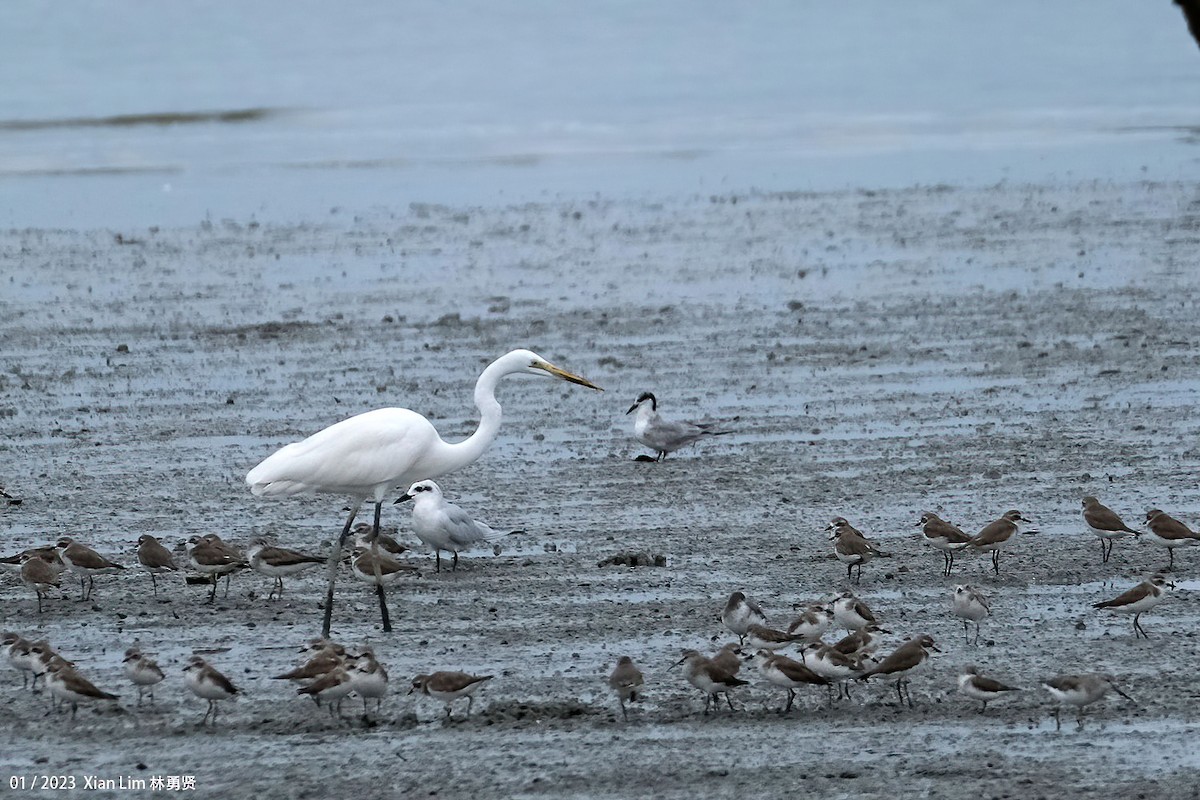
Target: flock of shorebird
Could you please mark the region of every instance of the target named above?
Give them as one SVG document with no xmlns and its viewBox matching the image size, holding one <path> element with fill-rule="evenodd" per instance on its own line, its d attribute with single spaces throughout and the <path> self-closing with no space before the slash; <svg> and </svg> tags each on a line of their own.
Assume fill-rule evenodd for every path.
<svg viewBox="0 0 1200 800">
<path fill-rule="evenodd" d="M 389 687 L 388 673 L 369 646 L 352 652 L 342 645 L 325 639 L 313 639 L 299 650 L 307 659 L 296 668 L 271 678 L 299 683 L 297 695 L 310 697 L 319 705 L 326 701 L 330 715 L 341 718 L 342 701 L 352 694 L 363 700 L 363 718 L 369 720 L 368 701 L 374 700 L 377 713 Z M 55 708 L 70 705 L 72 718 L 76 716 L 79 704 L 118 700 L 120 695 L 101 690 L 78 670 L 75 664 L 54 651 L 47 640 L 30 641 L 13 632 L 4 632 L 0 644 L 9 666 L 22 675 L 22 687 L 35 691 L 41 678 Z M 244 692 L 200 654 L 191 654 L 183 671 L 183 684 L 191 693 L 208 703 L 201 725 L 216 724 L 219 701 L 234 699 Z M 467 715 L 471 706 L 471 695 L 492 676 L 477 676 L 455 671 L 416 675 L 408 693 L 418 692 L 444 702 L 446 717 L 450 717 L 452 701 L 468 696 Z M 154 703 L 154 689 L 167 678 L 158 663 L 133 645 L 124 652 L 123 673 L 138 691 L 137 705 L 141 706 L 146 696 Z"/>
<path fill-rule="evenodd" d="M 723 625 L 739 639 L 726 644 L 709 657 L 693 649 L 685 650 L 675 666 L 682 666 L 685 679 L 705 695 L 704 714 L 719 707 L 721 694 L 732 711 L 731 691 L 750 682 L 738 677 L 742 662 L 753 662 L 766 682 L 787 692 L 783 713 L 793 708 L 797 690 L 805 686 L 826 686 L 830 699 L 848 697 L 850 681 L 866 681 L 875 675 L 894 679 L 898 702 L 913 707 L 908 687 L 911 676 L 926 669 L 932 652 L 940 652 L 929 634 L 914 635 L 881 659 L 875 654 L 886 631 L 863 601 L 849 591 L 827 603 L 811 603 L 783 629 L 769 627 L 764 610 L 740 591 L 735 591 L 720 614 Z M 1017 533 L 1037 533 L 1022 527 L 1030 522 L 1014 509 L 971 536 L 929 511 L 919 519 L 924 541 L 944 554 L 943 576 L 951 575 L 955 553 L 968 548 L 992 554 L 993 571 L 999 573 L 999 549 Z M 1147 533 L 1127 526 L 1117 514 L 1089 495 L 1082 502 L 1084 523 L 1101 541 L 1103 562 L 1109 561 L 1114 541 L 1126 535 L 1143 536 L 1168 550 L 1170 568 L 1174 565 L 1173 549 L 1200 543 L 1200 535 L 1156 508 L 1147 513 Z M 1085 707 L 1103 698 L 1110 690 L 1130 700 L 1108 673 L 1059 674 L 1041 683 L 1054 700 L 1055 727 L 1061 730 L 1061 706 L 1077 706 L 1081 726 Z M 1176 585 L 1158 573 L 1111 599 L 1093 603 L 1092 607 L 1132 615 L 1135 638 L 1149 638 L 1139 622 L 1142 614 L 1159 604 Z M 888 556 L 842 517 L 835 517 L 827 528 L 834 543 L 834 555 L 847 566 L 847 581 L 872 558 Z M 951 595 L 950 609 L 963 623 L 967 644 L 979 644 L 980 623 L 992 614 L 986 595 L 970 585 L 957 585 Z M 965 665 L 957 677 L 958 690 L 964 696 L 981 702 L 981 714 L 989 703 L 1021 690 L 983 675 L 975 665 Z M 609 685 L 617 697 L 623 717 L 627 718 L 626 703 L 640 697 L 645 678 L 629 656 L 622 656 L 609 677 Z M 823 641 L 827 631 L 845 629 L 846 635 L 832 643 Z M 798 659 L 778 652 L 789 646 L 798 647 Z"/>
<path fill-rule="evenodd" d="M 326 562 L 328 558 L 276 546 L 263 537 L 255 538 L 244 553 L 215 533 L 192 537 L 181 546 L 187 556 L 184 564 L 212 585 L 208 600 L 213 603 L 220 577 L 228 578 L 239 570 L 250 569 L 274 580 L 268 599 L 282 596 L 284 579 Z M 400 500 L 413 500 L 411 527 L 417 538 L 435 554 L 435 570 L 441 572 L 441 552 L 452 554 L 452 569 L 457 569 L 458 553 L 481 544 L 493 544 L 499 554 L 498 540 L 508 533 L 498 533 L 457 506 L 446 501 L 438 485 L 431 480 L 414 483 Z M 62 538 L 54 545 L 36 546 L 0 559 L 0 568 L 18 573 L 22 581 L 36 593 L 39 614 L 52 589 L 60 588 L 62 574 L 67 570 L 80 580 L 80 601 L 91 599 L 96 576 L 117 573 L 127 568 L 68 536 Z M 385 532 L 375 533 L 369 523 L 360 523 L 354 528 L 355 546 L 348 561 L 354 577 L 366 583 L 389 585 L 401 576 L 418 574 L 418 567 L 398 559 L 410 549 Z M 176 555 L 151 534 L 140 535 L 136 549 L 138 564 L 150 574 L 154 595 L 158 595 L 158 576 L 181 572 Z"/>
<path fill-rule="evenodd" d="M 278 450 L 247 473 L 245 481 L 255 495 L 279 498 L 314 491 L 351 497 L 350 513 L 329 557 L 311 555 L 256 540 L 244 554 L 214 534 L 192 537 L 185 546 L 189 566 L 211 584 L 209 603 L 214 601 L 219 579 L 245 567 L 274 579 L 268 599 L 282 595 L 284 578 L 324 562 L 330 567 L 321 647 L 327 647 L 338 564 L 349 536 L 356 535 L 350 559 L 353 576 L 377 587 L 384 632 L 391 630 L 383 587 L 418 568 L 397 558 L 406 549 L 381 530 L 380 519 L 383 500 L 397 485 L 409 488 L 396 502 L 413 500 L 412 531 L 434 554 L 439 572 L 442 552 L 451 553 L 456 568 L 459 551 L 481 544 L 497 545 L 501 535 L 446 500 L 432 479 L 473 462 L 489 446 L 500 426 L 501 410 L 494 393 L 501 378 L 514 373 L 550 377 L 596 390 L 600 388 L 527 350 L 514 350 L 492 362 L 478 377 L 474 397 L 481 418 L 477 431 L 459 443 L 444 442 L 428 419 L 404 408 L 384 408 L 350 417 Z M 839 696 L 849 696 L 849 680 L 885 676 L 895 679 L 898 698 L 912 706 L 908 677 L 922 668 L 936 648 L 930 635 L 915 635 L 882 660 L 874 656 L 883 631 L 860 599 L 845 594 L 829 605 L 813 604 L 783 631 L 767 627 L 765 614 L 741 593 L 734 593 L 721 618 L 740 641 L 711 657 L 689 649 L 678 662 L 687 681 L 706 694 L 705 712 L 731 689 L 746 682 L 736 677 L 744 646 L 768 683 L 787 689 L 789 709 L 800 685 L 837 686 Z M 0 561 L 36 592 L 39 609 L 65 569 L 80 578 L 81 600 L 91 597 L 95 576 L 125 569 L 85 545 L 64 536 L 54 547 L 36 547 Z M 924 541 L 944 554 L 944 576 L 951 574 L 957 552 L 990 552 L 994 572 L 999 574 L 1000 551 L 1017 533 L 1030 533 L 1027 519 L 1016 510 L 1007 512 L 972 536 L 929 511 L 920 520 Z M 1132 533 L 1167 548 L 1172 568 L 1175 548 L 1200 544 L 1200 535 L 1156 508 L 1147 514 L 1147 533 L 1128 528 L 1115 513 L 1090 496 L 1083 501 L 1083 520 L 1101 540 L 1103 561 L 1108 561 L 1115 540 Z M 659 415 L 657 397 L 647 392 L 640 395 L 626 413 L 635 414 L 634 437 L 656 453 L 638 460 L 661 461 L 674 451 L 706 437 L 730 433 L 712 421 L 670 421 Z M 60 700 L 111 699 L 84 679 L 69 662 L 54 655 L 44 641 L 29 644 L 27 657 L 18 637 L 8 645 L 9 662 L 21 670 L 32 658 L 40 664 L 52 695 Z M 847 566 L 847 579 L 860 583 L 863 565 L 888 555 L 843 517 L 835 517 L 828 527 L 835 557 Z M 336 702 L 363 686 L 362 664 L 378 664 L 370 653 L 347 654 L 342 647 L 335 667 L 301 692 Z M 1082 708 L 1115 689 L 1111 675 L 1064 675 L 1044 683 L 1056 700 Z M 1096 607 L 1133 614 L 1134 637 L 1146 636 L 1139 619 L 1175 585 L 1160 575 Z M 236 695 L 238 690 L 198 654 L 189 661 L 185 674 L 188 688 L 210 702 L 205 718 L 216 718 L 216 702 Z M 417 678 L 413 688 L 444 700 L 470 693 L 488 677 L 441 672 Z M 174 554 L 149 534 L 138 541 L 138 562 L 149 572 L 156 595 L 158 576 L 180 570 Z M 986 597 L 966 585 L 954 589 L 952 609 L 963 621 L 966 635 L 991 613 Z M 608 680 L 626 715 L 625 703 L 638 697 L 645 679 L 630 658 L 622 658 Z M 1014 690 L 968 667 L 959 678 L 962 693 L 985 704 Z M 126 663 L 138 685 L 154 685 L 162 671 L 135 650 Z M 828 645 L 821 638 L 836 620 L 851 634 Z M 374 506 L 374 523 L 353 524 L 360 507 L 369 500 Z M 775 652 L 796 642 L 800 644 L 800 661 Z"/>
<path fill-rule="evenodd" d="M 848 591 L 829 602 L 808 604 L 784 629 L 770 628 L 764 609 L 740 591 L 732 592 L 719 617 L 724 625 L 739 641 L 723 644 L 711 657 L 689 648 L 674 666 L 682 666 L 685 680 L 705 695 L 704 714 L 719 708 L 722 694 L 729 709 L 734 710 L 730 692 L 751 682 L 738 676 L 743 662 L 752 662 L 765 683 L 786 691 L 786 702 L 779 712 L 791 711 L 801 687 L 825 686 L 831 705 L 835 699 L 850 698 L 851 681 L 867 681 L 876 675 L 893 681 L 899 703 L 914 707 L 909 686 L 912 677 L 928 669 L 931 652 L 942 652 L 929 634 L 915 635 L 881 658 L 877 653 L 887 631 L 864 601 Z M 1061 727 L 1060 711 L 1063 705 L 1077 706 L 1081 726 L 1084 707 L 1101 699 L 1110 689 L 1129 699 L 1108 673 L 1063 674 L 1045 680 L 1042 685 L 1057 703 L 1053 711 L 1057 729 Z M 991 614 L 987 600 L 977 589 L 962 584 L 954 588 L 950 603 L 953 614 L 963 620 L 967 644 L 979 644 L 979 622 Z M 975 665 L 965 665 L 957 677 L 958 692 L 981 703 L 980 714 L 989 704 L 1021 690 L 981 674 Z M 1160 574 L 1112 600 L 1094 604 L 1095 608 L 1108 608 L 1135 614 L 1135 633 L 1139 614 L 1159 603 L 1168 584 Z M 629 656 L 620 657 L 607 682 L 616 696 L 624 719 L 629 719 L 626 703 L 637 700 L 645 687 L 645 677 Z M 831 643 L 824 641 L 825 634 L 840 629 L 847 633 Z M 779 652 L 787 647 L 798 647 L 797 659 Z M 974 641 L 970 636 L 970 624 L 976 625 Z"/>
<path fill-rule="evenodd" d="M 705 693 L 705 714 L 719 705 L 721 694 L 731 709 L 730 691 L 750 682 L 738 677 L 742 662 L 752 662 L 768 685 L 787 690 L 784 712 L 793 708 L 798 688 L 825 685 L 831 700 L 850 697 L 850 683 L 878 676 L 894 680 L 898 702 L 912 706 L 909 679 L 927 667 L 931 652 L 941 652 L 927 633 L 912 637 L 881 659 L 877 653 L 887 631 L 862 599 L 847 591 L 829 602 L 807 604 L 784 629 L 771 628 L 762 608 L 739 591 L 731 595 L 719 618 L 737 638 L 709 657 L 691 648 L 677 662 L 686 681 Z M 379 704 L 387 690 L 387 673 L 369 647 L 353 652 L 328 639 L 317 639 L 301 649 L 310 656 L 304 664 L 277 678 L 304 682 L 298 693 L 329 704 L 330 713 L 340 715 L 342 699 L 352 694 Z M 245 567 L 274 580 L 268 599 L 282 596 L 282 579 L 327 560 L 255 539 L 244 554 L 213 534 L 191 538 L 185 547 L 189 566 L 211 584 L 210 601 L 214 598 L 219 578 Z M 36 547 L 0 560 L 34 588 L 39 602 L 67 569 L 80 580 L 80 600 L 91 597 L 95 577 L 125 568 L 66 536 L 51 547 Z M 402 500 L 414 499 L 413 531 L 428 548 L 453 553 L 456 568 L 458 551 L 480 543 L 492 543 L 501 536 L 446 501 L 436 483 L 425 481 L 412 485 Z M 44 641 L 29 641 L 14 633 L 6 633 L 0 645 L 11 667 L 44 683 L 51 697 L 76 709 L 79 702 L 117 700 L 117 695 L 99 689 Z M 1032 533 L 1020 512 L 1010 510 L 972 537 L 930 511 L 920 517 L 923 541 L 944 554 L 943 576 L 952 573 L 954 554 L 968 548 L 992 553 L 993 570 L 999 571 L 999 549 L 1017 533 Z M 1126 535 L 1145 536 L 1169 549 L 1200 542 L 1199 536 L 1157 509 L 1148 513 L 1148 534 L 1129 527 L 1093 496 L 1083 499 L 1083 522 L 1102 541 L 1102 560 L 1108 561 L 1114 540 Z M 357 527 L 352 569 L 360 580 L 374 582 L 377 568 L 388 583 L 397 575 L 417 572 L 415 566 L 398 560 L 408 548 L 364 522 Z M 184 671 L 184 686 L 209 704 L 201 724 L 216 720 L 217 702 L 238 696 L 240 689 L 199 654 L 193 654 Z M 1141 615 L 1161 602 L 1175 585 L 1161 573 L 1094 607 L 1132 615 L 1135 638 L 1148 636 L 1140 623 Z M 886 554 L 841 516 L 827 526 L 836 558 L 847 565 L 847 580 L 860 580 L 862 565 Z M 1058 675 L 1042 685 L 1060 703 L 1084 708 L 1112 690 L 1125 696 L 1109 674 Z M 443 700 L 449 717 L 451 700 L 470 695 L 492 676 L 443 671 L 415 677 L 412 690 Z M 954 587 L 948 609 L 963 622 L 965 642 L 978 645 L 982 622 L 992 614 L 988 599 L 978 588 L 964 584 Z M 158 595 L 157 577 L 181 570 L 174 554 L 153 536 L 143 534 L 137 542 L 138 561 L 151 577 L 153 594 Z M 158 664 L 133 646 L 124 654 L 124 674 L 139 690 L 138 705 L 165 676 Z M 959 692 L 983 705 L 1018 691 L 966 665 L 958 676 Z M 626 703 L 640 698 L 645 678 L 629 656 L 620 658 L 608 681 L 627 720 Z M 847 634 L 829 643 L 823 637 L 840 628 Z M 797 646 L 797 659 L 779 652 Z M 446 519 L 453 519 L 453 537 L 448 533 Z"/>
</svg>

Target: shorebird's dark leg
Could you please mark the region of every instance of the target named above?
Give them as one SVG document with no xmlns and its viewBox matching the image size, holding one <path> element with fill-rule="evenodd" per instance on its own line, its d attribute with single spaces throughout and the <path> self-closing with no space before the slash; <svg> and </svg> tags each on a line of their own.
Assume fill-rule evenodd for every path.
<svg viewBox="0 0 1200 800">
<path fill-rule="evenodd" d="M 952 568 L 953 558 L 951 551 L 947 550 L 943 551 L 944 563 L 943 576 L 949 576 Z"/>
<path fill-rule="evenodd" d="M 903 705 L 904 699 L 902 688 L 902 679 L 898 679 L 895 684 L 895 686 L 898 696 L 900 705 Z"/>
<path fill-rule="evenodd" d="M 457 570 L 457 566 L 459 555 L 457 551 L 453 551 L 452 568 L 452 572 Z"/>
<path fill-rule="evenodd" d="M 795 690 L 791 688 L 788 688 L 787 703 L 783 711 L 786 712 L 790 711 L 793 706 L 795 698 Z"/>
<path fill-rule="evenodd" d="M 992 558 L 994 570 L 995 574 L 999 575 L 999 570 L 998 566 L 1000 553 L 998 548 L 997 550 L 993 550 Z"/>
<path fill-rule="evenodd" d="M 84 576 L 80 575 L 79 579 L 81 586 L 81 596 L 79 599 L 80 602 L 87 600 L 85 593 L 86 583 Z"/>
<path fill-rule="evenodd" d="M 232 571 L 226 573 L 225 578 L 225 589 L 223 595 L 223 599 L 228 598 L 228 592 L 230 587 Z"/>
<path fill-rule="evenodd" d="M 152 571 L 151 573 L 153 592 L 154 597 L 157 597 L 157 591 L 156 576 Z"/>
<path fill-rule="evenodd" d="M 728 691 L 724 692 L 730 711 L 736 711 L 731 699 L 730 695 Z"/>
<path fill-rule="evenodd" d="M 626 721 L 628 720 L 626 707 L 623 698 L 619 698 L 620 707 L 622 712 L 623 720 Z"/>
<path fill-rule="evenodd" d="M 986 711 L 987 701 L 988 703 L 987 699 L 982 701 L 982 706 L 979 713 L 982 714 Z"/>
<path fill-rule="evenodd" d="M 436 568 L 434 572 L 440 573 L 440 549 L 435 549 Z"/>
<path fill-rule="evenodd" d="M 210 576 L 211 584 L 211 589 L 210 594 L 206 603 L 211 604 L 215 603 L 215 596 L 219 577 L 214 573 Z"/>
<path fill-rule="evenodd" d="M 43 611 L 42 600 L 43 596 L 42 593 L 39 589 L 36 593 L 37 595 L 38 607 L 38 611 L 39 615 Z"/>
<path fill-rule="evenodd" d="M 1139 618 L 1140 620 L 1140 612 L 1134 615 L 1133 623 L 1135 634 L 1135 640 L 1139 635 L 1143 638 L 1148 638 L 1148 636 L 1144 630 L 1140 625 Z"/>
<path fill-rule="evenodd" d="M 1169 559 L 1169 568 L 1173 568 L 1173 556 L 1174 548 L 1168 547 Z"/>
<path fill-rule="evenodd" d="M 1061 731 L 1061 721 L 1060 716 L 1061 706 L 1055 706 L 1053 713 L 1054 718 L 1056 723 L 1056 731 Z"/>
<path fill-rule="evenodd" d="M 338 565 L 341 559 L 341 554 L 353 523 L 363 501 L 359 499 L 354 502 L 339 538 L 330 555 L 328 563 L 328 576 L 329 580 L 327 589 L 322 630 L 322 636 L 327 638 L 330 632 L 334 592 Z"/>
<path fill-rule="evenodd" d="M 966 643 L 970 645 L 969 626 L 969 622 L 965 619 L 963 623 L 964 627 L 964 635 Z"/>
</svg>

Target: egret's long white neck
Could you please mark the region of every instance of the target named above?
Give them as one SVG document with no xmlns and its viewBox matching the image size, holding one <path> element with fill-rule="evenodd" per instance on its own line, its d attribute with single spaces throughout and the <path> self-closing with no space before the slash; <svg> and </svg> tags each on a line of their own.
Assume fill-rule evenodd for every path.
<svg viewBox="0 0 1200 800">
<path fill-rule="evenodd" d="M 474 402 L 481 415 L 479 426 L 467 439 L 456 443 L 443 442 L 438 466 L 439 471 L 426 477 L 435 477 L 465 466 L 477 460 L 497 436 L 502 418 L 502 408 L 495 396 L 495 390 L 502 377 L 515 371 L 510 363 L 506 362 L 506 357 L 501 357 L 486 367 L 477 381 L 474 392 Z"/>
</svg>

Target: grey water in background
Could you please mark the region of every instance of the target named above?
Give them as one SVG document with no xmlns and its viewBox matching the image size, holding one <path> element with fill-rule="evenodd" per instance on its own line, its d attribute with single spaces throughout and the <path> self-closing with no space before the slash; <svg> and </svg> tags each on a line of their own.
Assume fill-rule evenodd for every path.
<svg viewBox="0 0 1200 800">
<path fill-rule="evenodd" d="M 451 2 L 378 0 L 341 4 L 317 2 L 49 2 L 6 0 L 0 8 L 0 227 L 95 227 L 193 224 L 207 217 L 291 221 L 427 202 L 489 205 L 562 198 L 701 196 L 742 192 L 1076 180 L 1194 179 L 1200 175 L 1200 53 L 1170 0 L 1089 0 L 777 2 Z"/>
</svg>

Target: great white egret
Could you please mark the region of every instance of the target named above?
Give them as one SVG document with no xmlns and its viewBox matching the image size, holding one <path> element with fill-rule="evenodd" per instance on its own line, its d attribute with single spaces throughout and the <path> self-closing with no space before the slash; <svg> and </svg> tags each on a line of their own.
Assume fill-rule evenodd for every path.
<svg viewBox="0 0 1200 800">
<path fill-rule="evenodd" d="M 532 351 L 518 348 L 500 357 L 483 369 L 474 389 L 474 402 L 481 415 L 477 430 L 462 442 L 446 443 L 426 417 L 405 408 L 386 408 L 362 413 L 328 427 L 299 442 L 286 445 L 246 474 L 246 482 L 257 496 L 285 496 L 311 492 L 349 495 L 352 499 L 350 513 L 329 560 L 329 578 L 322 635 L 329 635 L 337 564 L 354 520 L 363 502 L 369 499 L 374 503 L 374 532 L 378 533 L 383 499 L 395 486 L 407 487 L 416 482 L 452 472 L 477 460 L 496 437 L 503 416 L 494 391 L 503 376 L 522 373 L 556 378 L 594 389 L 601 389 L 589 381 L 553 365 Z M 377 589 L 385 622 L 385 630 L 389 630 L 383 587 Z"/>
</svg>

